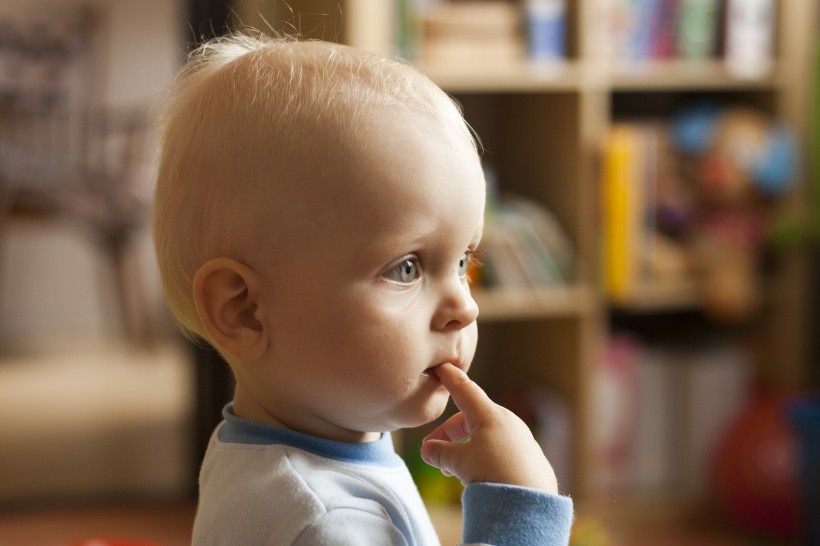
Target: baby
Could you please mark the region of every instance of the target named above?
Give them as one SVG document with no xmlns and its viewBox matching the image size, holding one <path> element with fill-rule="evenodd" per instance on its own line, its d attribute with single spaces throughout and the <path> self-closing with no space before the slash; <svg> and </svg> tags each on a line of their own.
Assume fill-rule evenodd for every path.
<svg viewBox="0 0 820 546">
<path fill-rule="evenodd" d="M 209 445 L 201 471 L 199 504 L 194 527 L 193 545 L 324 544 L 337 545 L 438 544 L 438 538 L 404 463 L 394 452 L 389 431 L 426 424 L 441 416 L 450 395 L 461 411 L 427 437 L 420 448 L 424 460 L 465 483 L 463 542 L 494 544 L 567 544 L 573 503 L 558 494 L 554 472 L 526 426 L 510 412 L 492 402 L 466 374 L 476 349 L 478 308 L 471 296 L 467 272 L 482 236 L 485 186 L 476 144 L 456 105 L 435 84 L 407 65 L 336 44 L 238 35 L 209 42 L 194 52 L 180 76 L 166 114 L 153 226 L 159 266 L 169 306 L 184 331 L 213 345 L 228 362 L 236 380 L 235 395 Z"/>
</svg>

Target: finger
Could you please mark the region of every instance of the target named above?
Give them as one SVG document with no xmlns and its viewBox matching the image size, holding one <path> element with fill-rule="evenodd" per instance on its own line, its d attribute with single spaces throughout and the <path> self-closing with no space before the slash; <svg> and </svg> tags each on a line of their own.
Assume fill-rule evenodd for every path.
<svg viewBox="0 0 820 546">
<path fill-rule="evenodd" d="M 450 392 L 453 401 L 458 408 L 467 415 L 469 422 L 469 418 L 479 413 L 485 408 L 494 404 L 483 390 L 462 371 L 451 363 L 445 363 L 433 369 L 433 371 L 439 379 L 444 387 Z"/>
<path fill-rule="evenodd" d="M 465 415 L 460 412 L 450 417 L 442 424 L 437 427 L 422 440 L 424 441 L 430 439 L 459 442 L 469 437 L 471 433 Z"/>
<path fill-rule="evenodd" d="M 459 477 L 455 470 L 457 466 L 456 462 L 459 455 L 460 450 L 463 450 L 463 444 L 456 443 L 432 439 L 425 439 L 421 446 L 420 453 L 422 458 L 426 463 L 439 469 L 447 476 L 455 476 Z"/>
</svg>

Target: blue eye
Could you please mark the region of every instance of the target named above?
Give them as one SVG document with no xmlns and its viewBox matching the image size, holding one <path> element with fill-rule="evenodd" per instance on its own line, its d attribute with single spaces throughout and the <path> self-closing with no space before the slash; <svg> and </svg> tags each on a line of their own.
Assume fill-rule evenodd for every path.
<svg viewBox="0 0 820 546">
<path fill-rule="evenodd" d="M 408 284 L 419 278 L 420 274 L 420 270 L 418 260 L 415 258 L 409 258 L 403 260 L 388 271 L 385 275 L 386 278 L 398 282 Z"/>
<path fill-rule="evenodd" d="M 468 272 L 471 260 L 470 253 L 465 252 L 462 256 L 460 260 L 459 259 L 458 272 L 459 276 L 465 276 Z"/>
</svg>

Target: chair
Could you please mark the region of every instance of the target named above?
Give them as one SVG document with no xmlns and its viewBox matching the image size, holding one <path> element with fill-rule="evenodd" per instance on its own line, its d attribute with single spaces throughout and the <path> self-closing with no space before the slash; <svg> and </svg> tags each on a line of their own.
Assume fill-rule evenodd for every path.
<svg viewBox="0 0 820 546">
<path fill-rule="evenodd" d="M 86 8 L 56 10 L 50 7 L 44 18 L 34 14 L 0 22 L 0 197 L 0 218 L 6 223 L 21 217 L 65 220 L 83 230 L 99 249 L 115 280 L 123 329 L 128 339 L 142 343 L 151 340 L 151 328 L 140 276 L 129 262 L 134 238 L 144 227 L 149 213 L 153 176 L 150 160 L 152 130 L 141 108 L 115 109 L 98 106 L 99 68 L 98 37 L 102 22 L 99 14 Z"/>
</svg>

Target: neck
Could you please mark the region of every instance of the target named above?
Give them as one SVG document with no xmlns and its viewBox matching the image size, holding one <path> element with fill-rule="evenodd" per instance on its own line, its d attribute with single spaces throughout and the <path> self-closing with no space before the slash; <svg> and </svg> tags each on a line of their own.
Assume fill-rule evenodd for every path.
<svg viewBox="0 0 820 546">
<path fill-rule="evenodd" d="M 283 415 L 259 401 L 259 400 L 238 384 L 234 396 L 234 412 L 236 416 L 246 420 L 306 434 L 324 439 L 349 443 L 361 443 L 377 441 L 381 438 L 381 433 L 375 432 L 363 432 L 346 429 L 315 416 L 308 419 L 298 419 Z"/>
</svg>

